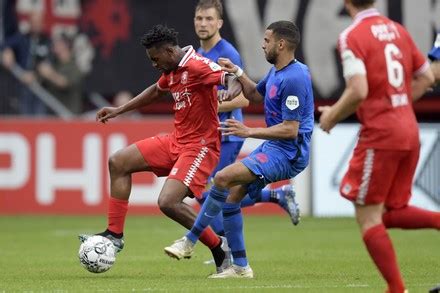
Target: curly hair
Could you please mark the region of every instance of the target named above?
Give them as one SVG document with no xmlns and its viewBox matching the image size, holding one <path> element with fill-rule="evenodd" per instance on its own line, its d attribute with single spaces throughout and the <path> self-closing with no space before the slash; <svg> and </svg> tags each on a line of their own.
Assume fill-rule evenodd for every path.
<svg viewBox="0 0 440 293">
<path fill-rule="evenodd" d="M 152 29 L 143 35 L 141 39 L 141 43 L 147 50 L 153 47 L 159 47 L 164 44 L 169 44 L 173 46 L 178 45 L 178 41 L 177 37 L 178 33 L 173 29 L 162 25 L 155 25 Z"/>
</svg>

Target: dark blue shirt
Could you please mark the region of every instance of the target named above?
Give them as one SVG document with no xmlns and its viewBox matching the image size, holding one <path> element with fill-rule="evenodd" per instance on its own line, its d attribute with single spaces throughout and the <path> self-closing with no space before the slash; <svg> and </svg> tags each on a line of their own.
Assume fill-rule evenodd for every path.
<svg viewBox="0 0 440 293">
<path fill-rule="evenodd" d="M 242 63 L 239 53 L 229 42 L 222 38 L 212 49 L 207 52 L 200 48 L 196 51 L 201 55 L 215 62 L 217 62 L 220 57 L 227 58 L 231 60 L 235 64 L 243 68 Z M 219 120 L 223 122 L 227 119 L 235 119 L 239 121 L 243 122 L 243 117 L 241 109 L 234 109 L 233 111 L 229 112 L 218 113 Z M 240 137 L 232 136 L 222 136 L 222 141 L 242 141 L 245 139 Z M 219 87 L 220 90 L 223 87 Z"/>
<path fill-rule="evenodd" d="M 285 120 L 293 120 L 299 122 L 299 131 L 298 138 L 293 140 L 274 140 L 267 143 L 283 151 L 289 157 L 295 157 L 298 147 L 298 140 L 301 140 L 303 135 L 310 136 L 313 130 L 314 124 L 314 99 L 310 72 L 307 66 L 302 63 L 295 60 L 277 72 L 276 67 L 272 67 L 269 72 L 257 85 L 257 90 L 264 98 L 264 105 L 266 125 L 270 127 L 281 123 Z"/>
</svg>

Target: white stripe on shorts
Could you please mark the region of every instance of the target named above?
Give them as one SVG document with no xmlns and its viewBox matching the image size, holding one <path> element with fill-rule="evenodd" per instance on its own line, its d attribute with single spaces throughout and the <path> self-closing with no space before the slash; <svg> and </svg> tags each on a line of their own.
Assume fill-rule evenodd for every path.
<svg viewBox="0 0 440 293">
<path fill-rule="evenodd" d="M 203 147 L 193 162 L 186 176 L 183 181 L 184 184 L 188 187 L 189 187 L 192 180 L 195 174 L 200 166 L 203 159 L 206 155 L 208 151 L 208 147 Z"/>
<path fill-rule="evenodd" d="M 374 149 L 367 149 L 366 152 L 366 156 L 364 162 L 363 170 L 362 179 L 360 186 L 358 195 L 356 200 L 356 204 L 357 203 L 362 205 L 365 204 L 365 198 L 368 192 L 373 166 L 374 158 Z"/>
</svg>

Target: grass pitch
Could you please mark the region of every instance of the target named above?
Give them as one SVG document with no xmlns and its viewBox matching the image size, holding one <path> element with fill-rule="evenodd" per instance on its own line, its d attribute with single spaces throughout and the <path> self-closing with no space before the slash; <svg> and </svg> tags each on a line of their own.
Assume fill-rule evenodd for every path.
<svg viewBox="0 0 440 293">
<path fill-rule="evenodd" d="M 287 217 L 265 217 L 245 216 L 245 235 L 249 260 L 255 274 L 255 280 L 213 280 L 205 278 L 216 268 L 202 263 L 211 255 L 201 243 L 197 245 L 194 257 L 190 260 L 177 261 L 169 258 L 163 253 L 163 247 L 185 234 L 185 230 L 164 216 L 146 217 L 128 216 L 126 224 L 126 247 L 118 256 L 116 263 L 110 271 L 102 274 L 92 274 L 80 266 L 77 255 L 79 244 L 77 237 L 78 233 L 102 231 L 106 224 L 105 216 L 94 217 L 2 216 L 0 220 L 0 292 L 22 291 L 31 292 L 124 292 L 128 291 L 135 292 L 227 292 L 281 291 L 288 292 L 384 292 L 385 285 L 369 258 L 361 240 L 354 220 L 345 218 L 304 218 L 298 227 L 293 227 Z M 440 234 L 436 231 L 427 230 L 410 232 L 395 230 L 391 234 L 406 283 L 411 292 L 425 292 L 440 281 Z"/>
</svg>

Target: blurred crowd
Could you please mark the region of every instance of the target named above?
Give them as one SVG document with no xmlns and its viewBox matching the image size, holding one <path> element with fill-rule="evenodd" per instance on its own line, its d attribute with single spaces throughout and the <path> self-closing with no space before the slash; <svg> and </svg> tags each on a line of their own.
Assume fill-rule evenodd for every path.
<svg viewBox="0 0 440 293">
<path fill-rule="evenodd" d="M 86 72 L 79 66 L 74 53 L 74 35 L 63 32 L 48 35 L 44 29 L 44 14 L 40 12 L 33 12 L 29 15 L 26 29 L 19 30 L 14 12 L 15 8 L 12 1 L 0 2 L 0 15 L 2 15 L 0 27 L 0 73 L 2 97 L 3 101 L 0 105 L 0 113 L 8 115 L 21 115 L 39 117 L 53 116 L 70 117 L 80 117 L 91 118 L 97 107 L 112 105 L 113 100 L 117 105 L 133 96 L 129 91 L 123 91 L 112 97 L 101 97 L 98 103 L 93 104 L 89 99 L 89 94 L 84 92 L 83 85 Z"/>
</svg>

